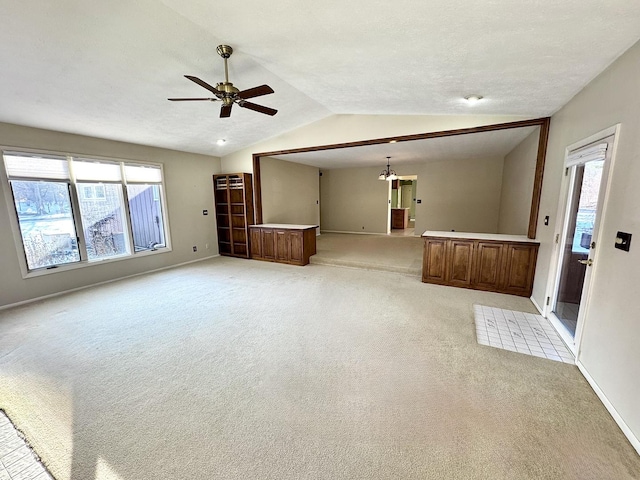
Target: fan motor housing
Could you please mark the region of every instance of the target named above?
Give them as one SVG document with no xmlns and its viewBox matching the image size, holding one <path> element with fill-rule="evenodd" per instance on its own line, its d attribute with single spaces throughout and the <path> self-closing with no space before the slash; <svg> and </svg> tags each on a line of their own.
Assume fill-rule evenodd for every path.
<svg viewBox="0 0 640 480">
<path fill-rule="evenodd" d="M 229 58 L 233 52 L 233 48 L 228 45 L 219 45 L 217 48 L 217 53 L 223 58 Z"/>
</svg>

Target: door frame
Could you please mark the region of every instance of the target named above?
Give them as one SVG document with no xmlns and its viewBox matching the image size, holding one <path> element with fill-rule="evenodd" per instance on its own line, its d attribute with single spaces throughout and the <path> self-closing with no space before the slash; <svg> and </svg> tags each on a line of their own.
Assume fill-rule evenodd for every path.
<svg viewBox="0 0 640 480">
<path fill-rule="evenodd" d="M 591 287 L 598 267 L 597 257 L 602 246 L 602 227 L 607 214 L 607 208 L 611 187 L 612 175 L 619 139 L 621 124 L 616 124 L 566 147 L 563 163 L 563 172 L 566 169 L 565 165 L 568 158 L 571 153 L 584 147 L 613 136 L 610 149 L 610 155 L 604 165 L 598 201 L 596 223 L 597 228 L 596 237 L 591 239 L 595 242 L 595 249 L 590 253 L 589 257 L 594 259 L 590 274 L 583 289 L 575 334 L 573 338 L 552 311 L 556 299 L 561 267 L 560 257 L 562 256 L 562 240 L 568 217 L 567 213 L 569 197 L 569 190 L 572 185 L 574 175 L 563 175 L 561 189 L 558 204 L 556 228 L 553 236 L 558 241 L 554 241 L 546 293 L 547 301 L 543 310 L 544 316 L 548 319 L 578 360 L 580 352 L 582 334 L 587 321 L 592 291 Z"/>
<path fill-rule="evenodd" d="M 388 188 L 387 211 L 387 235 L 390 235 L 392 231 L 391 224 L 392 195 L 392 182 L 388 181 L 389 185 Z M 417 182 L 418 178 L 418 174 L 408 174 L 404 175 L 397 175 L 397 181 L 404 180 L 414 180 Z M 414 234 L 415 237 L 415 231 Z"/>
</svg>

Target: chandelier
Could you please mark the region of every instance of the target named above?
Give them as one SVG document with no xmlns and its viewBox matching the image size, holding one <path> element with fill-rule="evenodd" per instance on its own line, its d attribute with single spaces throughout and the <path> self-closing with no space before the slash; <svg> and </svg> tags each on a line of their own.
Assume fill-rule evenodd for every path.
<svg viewBox="0 0 640 480">
<path fill-rule="evenodd" d="M 397 179 L 397 176 L 395 171 L 390 169 L 390 158 L 392 157 L 387 156 L 387 165 L 386 169 L 381 172 L 378 178 L 380 180 L 387 180 L 389 181 Z"/>
</svg>

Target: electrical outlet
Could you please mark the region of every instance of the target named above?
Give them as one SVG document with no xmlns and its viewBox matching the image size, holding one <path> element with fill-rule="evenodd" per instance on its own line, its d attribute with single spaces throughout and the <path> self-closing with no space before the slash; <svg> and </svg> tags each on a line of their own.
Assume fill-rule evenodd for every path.
<svg viewBox="0 0 640 480">
<path fill-rule="evenodd" d="M 193 246 L 193 252 L 197 252 L 197 246 Z"/>
</svg>

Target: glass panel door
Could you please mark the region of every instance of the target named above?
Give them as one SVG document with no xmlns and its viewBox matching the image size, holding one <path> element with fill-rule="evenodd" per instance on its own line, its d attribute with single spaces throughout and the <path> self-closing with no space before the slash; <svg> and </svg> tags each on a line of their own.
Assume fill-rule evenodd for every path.
<svg viewBox="0 0 640 480">
<path fill-rule="evenodd" d="M 562 253 L 560 258 L 561 266 L 553 308 L 553 312 L 574 338 L 576 329 L 586 277 L 592 261 L 589 257 L 591 249 L 595 247 L 591 240 L 595 238 L 595 233 L 599 195 L 605 160 L 600 159 L 588 161 L 570 167 L 569 172 L 571 179 L 565 228 L 562 237 Z"/>
</svg>

